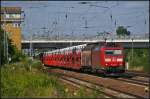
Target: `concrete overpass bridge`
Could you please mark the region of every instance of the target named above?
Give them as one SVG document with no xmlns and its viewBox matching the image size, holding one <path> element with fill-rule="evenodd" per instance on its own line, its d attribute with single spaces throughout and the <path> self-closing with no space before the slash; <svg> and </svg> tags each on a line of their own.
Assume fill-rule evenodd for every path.
<svg viewBox="0 0 150 99">
<path fill-rule="evenodd" d="M 108 40 L 104 39 L 96 39 L 92 40 L 31 40 L 33 41 L 27 40 L 22 40 L 22 51 L 27 54 L 30 54 L 31 50 L 33 54 L 34 53 L 36 52 L 36 49 L 38 49 L 38 51 L 43 51 L 56 49 L 63 48 L 70 46 L 74 46 L 76 45 L 89 43 L 104 42 L 117 42 L 122 43 L 123 47 L 126 48 L 149 48 L 150 44 L 149 43 L 149 39 L 106 39 Z M 30 48 L 31 45 L 32 51 Z"/>
<path fill-rule="evenodd" d="M 31 44 L 33 49 L 53 49 L 62 48 L 66 47 L 71 46 L 82 44 L 88 43 L 101 42 L 117 42 L 122 43 L 124 48 L 148 48 L 149 46 L 149 39 L 117 39 L 111 40 L 113 39 L 109 39 L 107 40 L 31 40 L 33 41 L 27 40 L 23 40 L 22 43 L 22 49 L 30 49 L 30 44 Z"/>
</svg>

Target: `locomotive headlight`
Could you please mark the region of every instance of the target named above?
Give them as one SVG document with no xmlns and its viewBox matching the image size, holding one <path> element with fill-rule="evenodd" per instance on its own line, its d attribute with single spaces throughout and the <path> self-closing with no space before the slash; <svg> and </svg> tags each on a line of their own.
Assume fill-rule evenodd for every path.
<svg viewBox="0 0 150 99">
<path fill-rule="evenodd" d="M 117 60 L 118 62 L 122 62 L 124 60 L 122 58 L 118 58 Z"/>
<path fill-rule="evenodd" d="M 105 58 L 106 63 L 107 62 L 110 62 L 112 60 L 109 58 Z"/>
</svg>

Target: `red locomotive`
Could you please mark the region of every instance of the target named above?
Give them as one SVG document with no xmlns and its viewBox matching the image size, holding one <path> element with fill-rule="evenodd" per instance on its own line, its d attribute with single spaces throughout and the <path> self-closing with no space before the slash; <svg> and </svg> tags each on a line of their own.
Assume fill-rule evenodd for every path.
<svg viewBox="0 0 150 99">
<path fill-rule="evenodd" d="M 102 43 L 104 44 L 99 43 L 91 44 L 86 44 L 75 46 L 65 48 L 52 51 L 46 52 L 45 51 L 41 57 L 42 63 L 47 66 L 53 66 L 58 67 L 69 68 L 78 70 L 91 71 L 95 71 L 99 70 L 103 72 L 104 73 L 123 73 L 125 70 L 125 63 L 124 59 L 123 48 L 119 45 L 115 43 Z"/>
</svg>

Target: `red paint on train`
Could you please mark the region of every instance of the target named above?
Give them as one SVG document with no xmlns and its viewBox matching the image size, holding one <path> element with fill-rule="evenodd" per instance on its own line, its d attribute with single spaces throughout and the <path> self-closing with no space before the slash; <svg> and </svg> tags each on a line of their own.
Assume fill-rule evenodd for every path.
<svg viewBox="0 0 150 99">
<path fill-rule="evenodd" d="M 96 44 L 82 44 L 84 45 L 80 45 L 57 50 L 46 52 L 43 54 L 41 59 L 43 64 L 49 66 L 54 66 L 68 68 L 74 69 L 78 70 L 87 68 L 92 70 L 93 69 L 100 69 L 104 70 L 113 69 L 121 69 L 121 71 L 124 71 L 125 67 L 124 57 L 123 48 L 120 46 L 112 46 L 105 44 L 102 45 L 98 44 L 94 45 Z"/>
</svg>

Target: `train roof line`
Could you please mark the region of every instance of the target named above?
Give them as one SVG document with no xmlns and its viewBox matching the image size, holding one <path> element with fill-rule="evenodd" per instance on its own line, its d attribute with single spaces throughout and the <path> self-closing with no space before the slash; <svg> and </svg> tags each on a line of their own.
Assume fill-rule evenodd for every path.
<svg viewBox="0 0 150 99">
<path fill-rule="evenodd" d="M 80 45 L 74 46 L 64 48 L 62 49 L 58 49 L 51 51 L 45 52 L 47 53 L 51 54 L 49 53 L 62 52 L 67 50 L 71 50 L 75 48 L 77 49 L 81 49 L 87 45 L 88 44 L 84 44 Z"/>
</svg>

